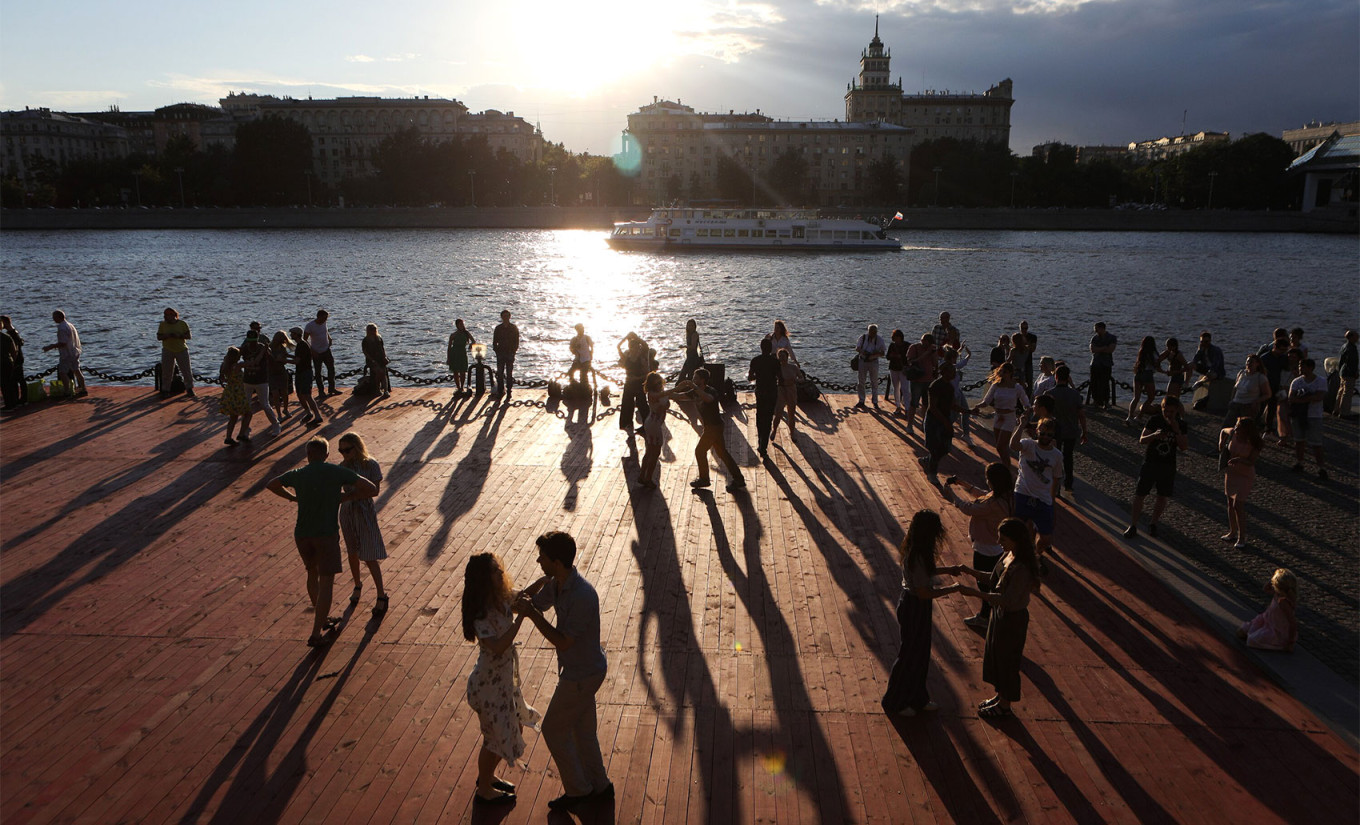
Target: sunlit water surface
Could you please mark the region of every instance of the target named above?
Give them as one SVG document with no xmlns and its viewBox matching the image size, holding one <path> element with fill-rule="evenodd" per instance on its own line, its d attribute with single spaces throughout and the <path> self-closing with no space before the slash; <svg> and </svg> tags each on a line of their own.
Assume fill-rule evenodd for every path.
<svg viewBox="0 0 1360 825">
<path fill-rule="evenodd" d="M 978 359 L 967 380 L 981 379 L 995 337 L 1027 318 L 1043 353 L 1069 359 L 1084 378 L 1091 324 L 1103 319 L 1120 339 L 1116 373 L 1126 372 L 1142 335 L 1177 336 L 1190 351 L 1201 329 L 1210 329 L 1232 363 L 1267 340 L 1274 326 L 1304 326 L 1316 354 L 1333 355 L 1347 326 L 1356 326 L 1360 292 L 1355 238 L 1282 234 L 1117 233 L 962 231 L 904 233 L 902 253 L 830 254 L 656 254 L 613 252 L 601 231 L 379 230 L 6 232 L 0 238 L 3 308 L 27 340 L 27 371 L 55 365 L 55 355 L 38 348 L 55 340 L 50 311 L 62 307 L 82 333 L 86 364 L 114 374 L 140 371 L 159 359 L 155 330 L 164 307 L 173 305 L 192 326 L 195 371 L 213 374 L 224 349 L 239 342 L 253 319 L 271 330 L 303 324 L 321 306 L 328 310 L 340 370 L 358 367 L 364 324 L 378 323 L 394 367 L 420 376 L 443 374 L 446 337 L 459 316 L 486 343 L 502 309 L 510 309 L 524 337 L 516 371 L 523 377 L 551 377 L 571 359 L 566 345 L 579 321 L 596 342 L 597 363 L 613 362 L 615 343 L 632 329 L 656 347 L 664 371 L 679 368 L 685 320 L 696 317 L 708 358 L 743 368 L 776 317 L 786 320 L 804 369 L 827 380 L 850 382 L 848 363 L 857 336 L 870 322 L 917 339 L 948 309 Z"/>
</svg>

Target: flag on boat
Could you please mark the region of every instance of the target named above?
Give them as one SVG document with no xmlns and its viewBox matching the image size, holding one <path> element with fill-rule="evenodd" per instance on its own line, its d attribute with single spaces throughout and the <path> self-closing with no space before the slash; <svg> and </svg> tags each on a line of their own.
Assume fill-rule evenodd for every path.
<svg viewBox="0 0 1360 825">
<path fill-rule="evenodd" d="M 894 220 L 904 220 L 904 216 L 902 212 L 899 211 L 895 213 Z"/>
</svg>

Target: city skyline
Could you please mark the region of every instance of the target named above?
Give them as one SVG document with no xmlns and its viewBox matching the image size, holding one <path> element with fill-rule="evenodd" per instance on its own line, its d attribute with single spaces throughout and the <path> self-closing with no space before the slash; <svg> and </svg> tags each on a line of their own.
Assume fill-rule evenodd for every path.
<svg viewBox="0 0 1360 825">
<path fill-rule="evenodd" d="M 542 125 L 545 138 L 577 152 L 616 152 L 629 113 L 656 97 L 682 101 L 702 111 L 755 111 L 783 119 L 843 119 L 845 84 L 857 73 L 859 54 L 873 35 L 874 13 L 881 12 L 880 35 L 892 54 L 892 74 L 909 94 L 925 90 L 981 91 L 1007 76 L 1016 82 L 1010 148 L 1019 155 L 1050 139 L 1079 144 L 1118 144 L 1170 134 L 1205 130 L 1278 133 L 1313 120 L 1360 120 L 1360 11 L 1353 2 L 1329 0 L 1305 6 L 1268 2 L 1251 5 L 1215 0 L 1190 6 L 1122 0 L 1023 0 L 1012 5 L 981 0 L 939 0 L 919 3 L 709 2 L 629 8 L 626 17 L 600 0 L 563 4 L 535 0 L 512 6 L 455 8 L 418 0 L 373 19 L 371 7 L 348 1 L 280 7 L 251 0 L 206 9 L 146 0 L 109 7 L 94 4 L 42 5 L 0 1 L 0 109 L 34 106 L 64 111 L 143 110 L 180 102 L 215 103 L 229 91 L 308 97 L 426 95 L 458 99 L 475 111 L 498 108 Z"/>
</svg>

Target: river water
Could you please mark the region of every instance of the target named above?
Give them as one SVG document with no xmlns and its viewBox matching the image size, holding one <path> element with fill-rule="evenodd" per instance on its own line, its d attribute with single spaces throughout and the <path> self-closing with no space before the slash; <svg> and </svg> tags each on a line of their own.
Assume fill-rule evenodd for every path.
<svg viewBox="0 0 1360 825">
<path fill-rule="evenodd" d="M 631 329 L 654 345 L 665 372 L 681 364 L 685 320 L 696 317 L 709 360 L 744 366 L 775 318 L 785 319 L 804 369 L 828 381 L 852 382 L 848 364 L 857 336 L 869 322 L 917 339 L 948 309 L 978 359 L 964 377 L 979 380 L 996 337 L 1026 319 L 1039 338 L 1038 352 L 1070 360 L 1079 379 L 1085 377 L 1091 325 L 1102 319 L 1120 339 L 1115 375 L 1124 377 L 1142 335 L 1179 338 L 1188 354 L 1202 328 L 1211 331 L 1232 365 L 1268 339 L 1274 326 L 1303 326 L 1315 354 L 1335 355 L 1345 328 L 1360 325 L 1357 241 L 1352 237 L 1276 234 L 947 231 L 902 234 L 902 253 L 658 254 L 612 251 L 602 231 L 500 230 L 9 231 L 0 236 L 1 303 L 26 341 L 27 372 L 55 366 L 56 354 L 39 350 L 56 339 L 49 313 L 61 307 L 82 334 L 85 364 L 110 373 L 140 372 L 160 358 L 154 331 L 165 306 L 174 306 L 191 326 L 195 371 L 214 374 L 224 349 L 239 342 L 253 319 L 271 330 L 304 324 L 320 306 L 329 310 L 339 370 L 360 367 L 363 326 L 378 323 L 394 368 L 425 377 L 444 373 L 445 341 L 458 316 L 487 344 L 501 309 L 510 309 L 524 339 L 516 368 L 521 377 L 551 377 L 566 367 L 573 324 L 584 323 L 597 345 L 597 365 L 611 361 L 615 343 Z"/>
</svg>

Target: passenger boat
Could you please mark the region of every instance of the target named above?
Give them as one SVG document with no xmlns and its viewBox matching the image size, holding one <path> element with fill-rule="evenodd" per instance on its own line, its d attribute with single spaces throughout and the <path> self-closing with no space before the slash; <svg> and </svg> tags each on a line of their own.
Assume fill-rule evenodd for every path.
<svg viewBox="0 0 1360 825">
<path fill-rule="evenodd" d="M 718 209 L 684 207 L 655 208 L 647 221 L 616 222 L 607 243 L 616 249 L 661 251 L 714 250 L 901 251 L 901 242 L 887 235 L 883 226 L 860 219 L 822 218 L 815 210 L 793 209 Z"/>
</svg>

